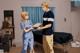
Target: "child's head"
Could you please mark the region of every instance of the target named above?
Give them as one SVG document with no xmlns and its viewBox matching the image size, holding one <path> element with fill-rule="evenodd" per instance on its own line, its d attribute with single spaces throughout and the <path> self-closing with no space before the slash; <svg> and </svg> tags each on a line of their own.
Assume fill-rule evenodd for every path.
<svg viewBox="0 0 80 53">
<path fill-rule="evenodd" d="M 41 4 L 43 11 L 47 11 L 49 7 L 47 2 L 44 2 Z"/>
<path fill-rule="evenodd" d="M 28 12 L 21 12 L 21 16 L 23 20 L 28 20 L 29 18 Z"/>
</svg>

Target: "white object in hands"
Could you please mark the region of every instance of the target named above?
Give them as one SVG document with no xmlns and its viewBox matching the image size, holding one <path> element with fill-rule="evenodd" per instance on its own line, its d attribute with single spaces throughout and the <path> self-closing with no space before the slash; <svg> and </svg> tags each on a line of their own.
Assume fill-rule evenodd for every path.
<svg viewBox="0 0 80 53">
<path fill-rule="evenodd" d="M 33 25 L 33 27 L 37 27 L 41 26 L 41 23 L 37 23 Z"/>
</svg>

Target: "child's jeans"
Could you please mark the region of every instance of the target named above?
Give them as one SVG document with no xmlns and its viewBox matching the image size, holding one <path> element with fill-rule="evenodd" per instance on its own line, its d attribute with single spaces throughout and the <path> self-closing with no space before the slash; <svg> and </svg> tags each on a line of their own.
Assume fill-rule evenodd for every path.
<svg viewBox="0 0 80 53">
<path fill-rule="evenodd" d="M 22 53 L 27 53 L 27 49 L 30 49 L 31 52 L 33 49 L 33 42 L 34 42 L 32 34 L 31 35 L 29 34 L 25 34 L 27 35 L 23 34 L 23 44 Z M 31 36 L 32 36 L 32 37 L 31 38 Z"/>
</svg>

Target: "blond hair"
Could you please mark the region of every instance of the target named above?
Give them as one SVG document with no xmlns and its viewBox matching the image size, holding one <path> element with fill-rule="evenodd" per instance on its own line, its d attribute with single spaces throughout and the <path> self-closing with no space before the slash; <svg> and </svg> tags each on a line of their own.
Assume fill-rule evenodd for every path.
<svg viewBox="0 0 80 53">
<path fill-rule="evenodd" d="M 22 19 L 25 19 L 25 16 L 28 16 L 28 12 L 22 11 L 24 12 L 21 12 Z"/>
<path fill-rule="evenodd" d="M 47 8 L 49 7 L 48 2 L 44 2 L 40 5 Z"/>
</svg>

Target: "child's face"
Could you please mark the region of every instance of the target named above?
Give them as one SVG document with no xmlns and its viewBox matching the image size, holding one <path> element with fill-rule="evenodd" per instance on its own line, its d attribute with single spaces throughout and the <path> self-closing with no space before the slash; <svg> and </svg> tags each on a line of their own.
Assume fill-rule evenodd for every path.
<svg viewBox="0 0 80 53">
<path fill-rule="evenodd" d="M 28 20 L 29 18 L 28 14 L 26 17 L 25 15 L 25 19 Z"/>
<path fill-rule="evenodd" d="M 25 20 L 28 20 L 29 18 L 28 14 L 24 13 L 22 15 L 21 13 L 21 17 Z"/>
</svg>

